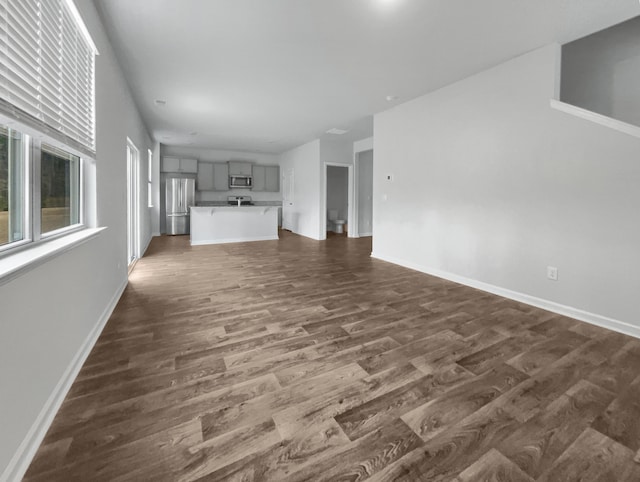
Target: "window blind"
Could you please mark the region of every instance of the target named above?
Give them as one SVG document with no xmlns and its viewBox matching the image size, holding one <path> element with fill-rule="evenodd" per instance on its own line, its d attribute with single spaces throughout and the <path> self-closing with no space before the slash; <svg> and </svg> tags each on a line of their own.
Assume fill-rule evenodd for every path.
<svg viewBox="0 0 640 482">
<path fill-rule="evenodd" d="M 76 14 L 66 0 L 0 0 L 0 55 L 2 62 L 0 75 L 0 108 L 7 114 L 31 125 L 83 152 L 95 154 L 95 48 L 86 33 L 86 29 L 78 22 Z"/>
</svg>

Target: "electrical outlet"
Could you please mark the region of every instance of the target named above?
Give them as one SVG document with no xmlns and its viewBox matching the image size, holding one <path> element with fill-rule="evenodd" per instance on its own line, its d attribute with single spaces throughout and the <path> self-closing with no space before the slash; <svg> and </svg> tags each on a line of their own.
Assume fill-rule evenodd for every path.
<svg viewBox="0 0 640 482">
<path fill-rule="evenodd" d="M 557 281 L 558 279 L 558 267 L 548 266 L 547 269 L 547 279 Z"/>
<path fill-rule="evenodd" d="M 385 176 L 385 180 L 389 181 L 390 182 L 394 181 L 393 180 L 393 174 L 386 174 Z"/>
</svg>

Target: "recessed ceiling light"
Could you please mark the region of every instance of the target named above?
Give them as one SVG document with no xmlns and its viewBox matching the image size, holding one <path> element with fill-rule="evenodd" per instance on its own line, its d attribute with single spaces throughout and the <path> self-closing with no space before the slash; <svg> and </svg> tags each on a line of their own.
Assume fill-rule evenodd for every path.
<svg viewBox="0 0 640 482">
<path fill-rule="evenodd" d="M 337 128 L 333 128 L 326 131 L 327 134 L 340 135 L 342 135 L 348 132 L 348 130 L 345 130 Z"/>
<path fill-rule="evenodd" d="M 385 97 L 386 101 L 390 102 L 398 99 L 398 96 L 393 95 L 389 95 Z"/>
<path fill-rule="evenodd" d="M 161 107 L 166 105 L 166 100 L 158 99 L 157 98 L 154 102 L 156 106 L 160 106 Z"/>
</svg>

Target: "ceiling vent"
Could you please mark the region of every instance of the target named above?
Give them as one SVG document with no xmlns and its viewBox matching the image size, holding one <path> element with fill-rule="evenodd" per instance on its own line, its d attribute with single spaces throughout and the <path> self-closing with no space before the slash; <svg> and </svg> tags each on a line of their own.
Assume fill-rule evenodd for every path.
<svg viewBox="0 0 640 482">
<path fill-rule="evenodd" d="M 348 130 L 346 130 L 335 128 L 333 128 L 326 131 L 327 134 L 340 135 L 342 135 L 348 132 Z"/>
</svg>

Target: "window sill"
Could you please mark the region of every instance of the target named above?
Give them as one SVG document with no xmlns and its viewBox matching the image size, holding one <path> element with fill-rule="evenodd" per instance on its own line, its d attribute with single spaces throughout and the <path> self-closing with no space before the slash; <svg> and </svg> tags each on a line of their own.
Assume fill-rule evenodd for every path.
<svg viewBox="0 0 640 482">
<path fill-rule="evenodd" d="M 16 253 L 0 258 L 0 285 L 7 283 L 22 275 L 26 272 L 41 265 L 50 259 L 55 257 L 78 246 L 99 235 L 106 227 L 85 229 L 63 236 L 39 243 L 29 248 L 23 249 Z"/>
</svg>

